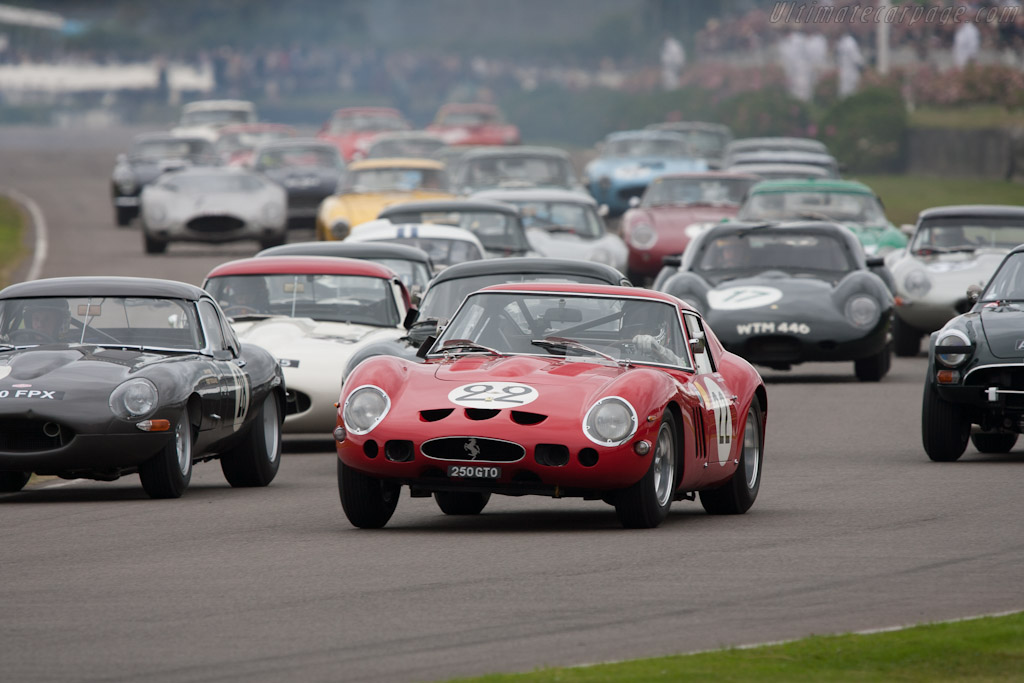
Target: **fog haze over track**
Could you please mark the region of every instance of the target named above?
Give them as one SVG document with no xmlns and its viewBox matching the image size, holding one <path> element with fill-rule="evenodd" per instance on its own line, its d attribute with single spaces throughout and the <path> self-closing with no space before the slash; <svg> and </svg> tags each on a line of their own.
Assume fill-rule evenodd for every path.
<svg viewBox="0 0 1024 683">
<path fill-rule="evenodd" d="M 1008 456 L 980 456 L 972 447 L 959 463 L 931 463 L 920 446 L 920 404 L 925 358 L 895 359 L 892 371 L 880 384 L 857 383 L 851 363 L 806 365 L 788 373 L 766 371 L 768 402 L 765 470 L 759 498 L 748 515 L 708 517 L 698 503 L 676 503 L 668 520 L 654 531 L 622 530 L 612 508 L 600 502 L 495 496 L 479 518 L 446 518 L 430 499 L 403 498 L 387 529 L 355 530 L 345 519 L 338 500 L 331 440 L 288 440 L 279 476 L 268 489 L 230 489 L 215 463 L 197 465 L 190 490 L 179 500 L 148 500 L 134 475 L 114 483 L 49 481 L 0 498 L 4 624 L 0 650 L 5 679 L 20 681 L 202 681 L 206 680 L 409 681 L 664 654 L 1024 608 L 1024 525 L 1020 513 L 1021 446 Z M 109 194 L 109 172 L 134 131 L 0 130 L 0 187 L 15 188 L 38 201 L 50 227 L 50 254 L 42 275 L 146 275 L 199 283 L 212 265 L 256 252 L 256 243 L 216 246 L 172 244 L 165 256 L 144 256 L 138 227 L 115 228 Z"/>
</svg>

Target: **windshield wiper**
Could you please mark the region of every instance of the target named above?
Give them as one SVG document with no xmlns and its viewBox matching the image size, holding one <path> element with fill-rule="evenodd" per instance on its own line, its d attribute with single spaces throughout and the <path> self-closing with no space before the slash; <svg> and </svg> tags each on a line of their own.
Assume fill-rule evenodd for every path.
<svg viewBox="0 0 1024 683">
<path fill-rule="evenodd" d="M 619 362 L 615 358 L 575 340 L 567 338 L 550 336 L 542 339 L 531 340 L 531 344 L 536 345 L 549 350 L 554 349 L 561 349 L 567 353 L 569 349 L 575 349 L 588 352 L 614 362 Z"/>
<path fill-rule="evenodd" d="M 468 339 L 448 339 L 442 345 L 441 351 L 449 351 L 454 349 L 473 350 L 483 351 L 498 356 L 506 355 L 499 351 L 477 343 Z"/>
</svg>

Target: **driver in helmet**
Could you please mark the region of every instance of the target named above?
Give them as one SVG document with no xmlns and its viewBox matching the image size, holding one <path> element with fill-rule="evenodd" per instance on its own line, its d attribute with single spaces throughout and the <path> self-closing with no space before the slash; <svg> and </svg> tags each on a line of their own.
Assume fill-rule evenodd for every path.
<svg viewBox="0 0 1024 683">
<path fill-rule="evenodd" d="M 631 341 L 637 352 L 636 359 L 679 366 L 686 366 L 688 361 L 678 342 L 679 331 L 669 318 L 671 307 L 655 303 L 628 302 L 623 315 L 621 331 L 622 339 Z"/>
<path fill-rule="evenodd" d="M 253 313 L 268 313 L 270 308 L 268 287 L 263 277 L 248 277 L 243 282 L 233 285 L 224 295 L 224 299 L 220 303 L 226 315 Z"/>
<path fill-rule="evenodd" d="M 25 316 L 25 328 L 39 335 L 49 341 L 55 342 L 62 338 L 67 328 L 69 318 L 68 305 L 65 300 L 43 299 L 26 305 Z"/>
</svg>

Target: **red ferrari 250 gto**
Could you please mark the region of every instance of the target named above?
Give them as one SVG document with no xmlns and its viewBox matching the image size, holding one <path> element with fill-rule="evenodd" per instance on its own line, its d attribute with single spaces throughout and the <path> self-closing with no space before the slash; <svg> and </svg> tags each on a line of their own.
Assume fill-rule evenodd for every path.
<svg viewBox="0 0 1024 683">
<path fill-rule="evenodd" d="M 533 283 L 492 286 L 470 295 L 438 338 L 420 349 L 426 360 L 422 365 L 394 357 L 374 357 L 360 364 L 344 382 L 337 422 L 338 482 L 342 506 L 350 522 L 360 528 L 384 527 L 395 510 L 403 484 L 416 496 L 433 496 L 443 513 L 468 515 L 480 513 L 492 494 L 580 497 L 611 503 L 624 527 L 653 528 L 665 519 L 674 500 L 699 498 L 705 509 L 712 514 L 742 514 L 754 503 L 760 485 L 767 402 L 764 385 L 756 370 L 741 358 L 726 351 L 692 308 L 672 296 L 647 290 L 598 285 Z"/>
</svg>

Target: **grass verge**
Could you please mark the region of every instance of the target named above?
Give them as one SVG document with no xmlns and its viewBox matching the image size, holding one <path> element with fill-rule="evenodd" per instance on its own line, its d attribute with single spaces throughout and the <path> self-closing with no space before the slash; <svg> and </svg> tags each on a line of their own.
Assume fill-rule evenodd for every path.
<svg viewBox="0 0 1024 683">
<path fill-rule="evenodd" d="M 918 127 L 968 129 L 1024 127 L 1024 112 L 1009 110 L 999 105 L 977 105 L 966 107 L 921 107 L 909 113 L 909 124 Z"/>
<path fill-rule="evenodd" d="M 904 223 L 915 223 L 919 212 L 924 209 L 935 206 L 962 204 L 1006 204 L 1024 206 L 1024 184 L 1001 180 L 969 178 L 947 178 L 899 175 L 862 175 L 855 178 L 871 187 L 881 198 L 889 218 L 897 226 Z"/>
<path fill-rule="evenodd" d="M 0 287 L 9 284 L 9 279 L 12 268 L 17 264 L 23 252 L 22 233 L 24 225 L 24 215 L 18 206 L 7 198 L 0 196 Z"/>
<path fill-rule="evenodd" d="M 1024 612 L 1007 616 L 983 618 L 957 622 L 924 625 L 896 631 L 863 635 L 818 636 L 784 644 L 745 649 L 736 649 L 574 668 L 550 668 L 524 674 L 505 674 L 458 680 L 462 683 L 486 683 L 536 681 L 557 681 L 561 683 L 593 683 L 645 681 L 787 682 L 796 681 L 898 681 L 908 683 L 942 681 L 1020 681 L 1024 665 Z"/>
</svg>

